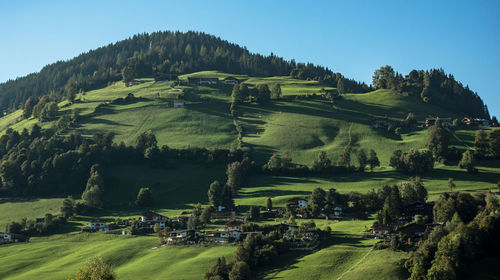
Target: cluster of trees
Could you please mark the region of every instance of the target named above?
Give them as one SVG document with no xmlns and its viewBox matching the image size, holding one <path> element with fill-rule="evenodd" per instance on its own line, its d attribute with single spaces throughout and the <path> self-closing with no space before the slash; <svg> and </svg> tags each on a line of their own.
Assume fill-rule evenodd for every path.
<svg viewBox="0 0 500 280">
<path fill-rule="evenodd" d="M 273 84 L 270 89 L 269 84 L 259 84 L 252 88 L 249 88 L 247 84 L 243 83 L 238 85 L 234 85 L 232 92 L 232 100 L 233 104 L 237 104 L 249 101 L 254 101 L 260 103 L 264 103 L 268 102 L 272 99 L 276 100 L 280 99 L 282 94 L 281 87 L 279 83 Z"/>
<path fill-rule="evenodd" d="M 277 232 L 272 232 L 267 235 L 248 235 L 243 244 L 239 245 L 235 253 L 234 262 L 229 262 L 223 257 L 218 259 L 216 265 L 215 263 L 205 275 L 205 280 L 247 280 L 251 279 L 251 270 L 260 266 L 272 263 L 274 258 L 287 250 L 287 248 Z"/>
<path fill-rule="evenodd" d="M 377 89 L 392 89 L 401 92 L 407 93 L 414 96 L 420 96 L 423 101 L 439 105 L 455 112 L 465 113 L 472 116 L 490 119 L 487 107 L 479 96 L 466 86 L 464 87 L 461 82 L 456 81 L 453 75 L 447 75 L 443 69 L 433 69 L 425 71 L 421 70 L 413 70 L 407 75 L 403 77 L 400 73 L 395 72 L 391 66 L 386 65 L 375 71 L 372 78 L 373 84 Z"/>
<path fill-rule="evenodd" d="M 444 227 L 437 227 L 419 244 L 417 249 L 411 254 L 409 259 L 405 262 L 405 266 L 411 274 L 410 279 L 458 279 L 467 269 L 469 265 L 480 260 L 487 256 L 499 257 L 500 243 L 497 237 L 500 233 L 500 218 L 498 200 L 491 195 L 486 196 L 482 195 L 473 196 L 463 193 L 455 193 L 451 195 L 445 193 L 434 207 L 434 217 L 436 221 L 445 222 Z"/>
<path fill-rule="evenodd" d="M 49 95 L 45 95 L 40 98 L 34 96 L 30 97 L 24 102 L 23 111 L 23 118 L 28 118 L 32 116 L 42 121 L 46 121 L 52 119 L 57 116 L 58 112 L 58 106 L 54 98 Z"/>
<path fill-rule="evenodd" d="M 68 61 L 61 61 L 45 66 L 40 72 L 35 73 L 0 84 L 0 110 L 12 110 L 19 107 L 26 100 L 30 97 L 40 97 L 49 93 L 56 99 L 66 97 L 70 99 L 73 91 L 87 91 L 105 86 L 111 82 L 120 81 L 124 75 L 128 80 L 137 77 L 151 77 L 156 73 L 189 73 L 209 69 L 238 74 L 246 74 L 252 76 L 292 76 L 301 79 L 312 79 L 322 81 L 335 87 L 340 79 L 345 92 L 365 92 L 369 90 L 368 86 L 343 77 L 327 68 L 310 64 L 297 63 L 293 60 L 288 61 L 273 54 L 267 56 L 251 53 L 246 49 L 214 36 L 198 32 L 160 32 L 139 34 L 127 39 L 82 54 Z"/>
<path fill-rule="evenodd" d="M 500 129 L 497 129 L 490 131 L 489 136 L 485 130 L 477 130 L 475 134 L 474 149 L 474 155 L 479 158 L 500 158 Z"/>
<path fill-rule="evenodd" d="M 30 236 L 34 235 L 45 234 L 53 232 L 60 228 L 67 220 L 64 215 L 53 215 L 48 213 L 44 215 L 43 221 L 38 221 L 25 218 L 21 219 L 19 222 L 13 221 L 8 224 L 6 230 L 8 232 L 16 234 L 21 234 L 25 236 Z"/>
<path fill-rule="evenodd" d="M 428 193 L 421 180 L 419 177 L 414 177 L 408 181 L 397 184 L 391 187 L 387 185 L 384 186 L 378 191 L 377 196 L 380 209 L 377 213 L 377 222 L 380 224 L 389 224 L 397 220 L 401 216 L 400 209 L 403 207 L 418 202 L 424 203 L 427 199 Z"/>
<path fill-rule="evenodd" d="M 400 150 L 395 150 L 391 156 L 390 161 L 390 165 L 399 171 L 406 174 L 415 175 L 420 175 L 433 170 L 434 166 L 434 158 L 432 152 L 428 150 L 420 150 L 412 149 L 407 152 L 403 152 Z"/>
<path fill-rule="evenodd" d="M 105 191 L 107 166 L 115 162 L 128 163 L 142 163 L 157 166 L 168 167 L 179 161 L 186 161 L 207 164 L 217 163 L 221 164 L 242 160 L 245 155 L 244 151 L 238 150 L 211 149 L 192 147 L 181 149 L 172 149 L 165 145 L 160 149 L 157 145 L 156 135 L 150 131 L 145 132 L 138 136 L 135 146 L 127 146 L 123 143 L 117 144 L 113 143 L 113 133 L 97 134 L 90 138 L 84 137 L 78 133 L 73 133 L 64 137 L 59 136 L 51 129 L 42 130 L 38 125 L 34 125 L 30 133 L 26 129 L 19 133 L 11 129 L 6 130 L 5 134 L 0 137 L 0 194 L 10 196 L 23 196 L 83 193 L 82 197 L 88 206 L 95 207 L 103 207 L 102 195 Z M 241 167 L 234 163 L 230 172 L 230 187 L 236 189 L 241 186 Z"/>
</svg>

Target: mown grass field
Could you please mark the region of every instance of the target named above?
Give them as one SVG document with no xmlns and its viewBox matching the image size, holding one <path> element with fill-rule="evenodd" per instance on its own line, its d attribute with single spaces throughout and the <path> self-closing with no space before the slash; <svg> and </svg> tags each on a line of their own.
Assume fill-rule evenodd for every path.
<svg viewBox="0 0 500 280">
<path fill-rule="evenodd" d="M 65 279 L 75 273 L 76 269 L 89 259 L 99 254 L 107 261 L 112 263 L 119 279 L 202 279 L 203 275 L 217 258 L 223 256 L 231 260 L 235 247 L 186 247 L 182 246 L 168 247 L 152 250 L 158 243 L 157 237 L 136 237 L 102 234 L 79 234 L 67 236 L 55 236 L 47 238 L 40 238 L 29 243 L 0 246 L 0 279 Z"/>
</svg>

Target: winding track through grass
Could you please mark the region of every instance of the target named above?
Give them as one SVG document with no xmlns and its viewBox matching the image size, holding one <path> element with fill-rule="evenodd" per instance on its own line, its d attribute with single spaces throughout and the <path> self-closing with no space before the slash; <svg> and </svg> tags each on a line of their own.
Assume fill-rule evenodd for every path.
<svg viewBox="0 0 500 280">
<path fill-rule="evenodd" d="M 362 258 L 347 270 L 342 273 L 337 279 L 338 280 L 342 279 L 344 276 L 346 274 L 353 270 L 356 267 L 362 262 L 366 259 L 366 258 L 373 250 L 373 248 L 371 248 Z"/>
</svg>

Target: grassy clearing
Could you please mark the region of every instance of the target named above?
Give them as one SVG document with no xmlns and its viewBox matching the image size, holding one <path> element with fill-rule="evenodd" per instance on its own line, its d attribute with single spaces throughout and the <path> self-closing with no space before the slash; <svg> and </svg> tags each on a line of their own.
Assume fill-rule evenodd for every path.
<svg viewBox="0 0 500 280">
<path fill-rule="evenodd" d="M 18 222 L 23 218 L 33 219 L 43 217 L 46 213 L 57 214 L 59 213 L 62 198 L 47 198 L 19 199 L 0 199 L 0 231 L 3 231 L 8 223 L 12 221 L 16 221 Z"/>
<path fill-rule="evenodd" d="M 156 237 L 134 237 L 98 234 L 79 234 L 71 236 L 57 236 L 35 240 L 29 243 L 4 246 L 0 246 L 0 279 L 64 279 L 75 272 L 77 268 L 90 258 L 97 255 L 101 255 L 114 265 L 118 279 L 202 279 L 203 275 L 219 256 L 225 256 L 231 260 L 235 247 L 171 247 L 152 250 L 158 241 Z"/>
</svg>

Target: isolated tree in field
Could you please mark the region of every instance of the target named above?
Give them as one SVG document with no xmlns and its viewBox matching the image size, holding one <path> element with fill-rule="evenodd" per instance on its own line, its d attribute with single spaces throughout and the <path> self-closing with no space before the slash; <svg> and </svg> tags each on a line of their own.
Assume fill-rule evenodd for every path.
<svg viewBox="0 0 500 280">
<path fill-rule="evenodd" d="M 100 174 L 100 168 L 98 164 L 94 164 L 91 168 L 90 176 L 86 184 L 86 188 L 82 195 L 82 198 L 87 205 L 92 207 L 99 208 L 103 206 L 103 202 L 102 199 L 104 182 Z"/>
<path fill-rule="evenodd" d="M 76 97 L 77 91 L 74 87 L 67 87 L 65 91 L 65 96 L 68 101 L 72 103 L 73 103 Z"/>
<path fill-rule="evenodd" d="M 250 220 L 255 220 L 259 218 L 260 216 L 260 208 L 257 206 L 252 206 L 250 207 L 249 216 Z"/>
<path fill-rule="evenodd" d="M 351 146 L 346 146 L 343 151 L 339 156 L 339 165 L 342 166 L 349 168 L 351 165 L 351 154 L 352 150 Z"/>
<path fill-rule="evenodd" d="M 226 170 L 227 180 L 226 185 L 229 186 L 233 193 L 233 195 L 236 195 L 239 188 L 242 186 L 244 177 L 244 171 L 245 173 L 244 167 L 242 162 L 233 162 L 229 164 Z"/>
<path fill-rule="evenodd" d="M 202 223 L 206 224 L 210 223 L 211 217 L 212 209 L 210 206 L 206 206 L 201 213 L 200 218 L 201 222 L 204 222 Z"/>
<path fill-rule="evenodd" d="M 292 162 L 292 158 L 290 153 L 291 152 L 287 150 L 283 152 L 282 160 L 281 161 L 282 167 L 286 169 L 290 167 Z"/>
<path fill-rule="evenodd" d="M 453 178 L 449 178 L 448 181 L 448 188 L 449 186 L 451 193 L 456 187 L 456 186 L 454 182 L 454 179 Z"/>
<path fill-rule="evenodd" d="M 66 218 L 73 216 L 74 212 L 74 201 L 72 197 L 73 196 L 68 196 L 68 197 L 64 199 L 61 203 L 60 211 L 62 215 Z"/>
<path fill-rule="evenodd" d="M 410 126 L 410 127 L 415 125 L 416 124 L 416 120 L 414 115 L 411 111 L 407 116 L 405 120 L 408 122 L 408 126 Z"/>
<path fill-rule="evenodd" d="M 241 83 L 239 86 L 239 95 L 242 101 L 243 101 L 247 100 L 250 94 L 250 91 L 247 85 L 248 84 Z"/>
<path fill-rule="evenodd" d="M 271 93 L 267 84 L 260 84 L 256 86 L 257 92 L 257 100 L 255 100 L 259 103 L 265 103 L 269 101 L 271 97 Z"/>
<path fill-rule="evenodd" d="M 370 149 L 368 161 L 369 167 L 370 165 L 370 169 L 372 172 L 374 168 L 380 166 L 380 162 L 375 151 L 372 149 Z"/>
<path fill-rule="evenodd" d="M 279 169 L 282 165 L 282 161 L 278 154 L 273 154 L 270 158 L 266 165 L 265 164 L 266 169 L 271 170 L 269 171 L 274 171 Z"/>
<path fill-rule="evenodd" d="M 490 137 L 490 144 L 491 150 L 493 154 L 496 158 L 499 158 L 500 156 L 500 129 L 496 129 L 490 132 L 490 134 L 489 139 Z"/>
<path fill-rule="evenodd" d="M 34 106 L 38 103 L 38 99 L 35 97 L 30 97 L 25 101 L 23 109 L 23 118 L 28 118 L 32 116 Z"/>
<path fill-rule="evenodd" d="M 364 149 L 360 149 L 357 154 L 358 164 L 359 162 L 359 170 L 360 172 L 364 172 L 366 166 L 368 162 L 368 159 L 366 153 Z"/>
<path fill-rule="evenodd" d="M 223 195 L 223 186 L 221 185 L 219 181 L 214 181 L 210 186 L 208 192 L 208 197 L 210 202 L 216 207 L 220 206 L 222 205 Z"/>
<path fill-rule="evenodd" d="M 245 262 L 240 261 L 234 263 L 231 270 L 229 274 L 229 280 L 250 280 L 251 278 L 251 271 L 249 265 Z"/>
<path fill-rule="evenodd" d="M 337 92 L 340 94 L 344 94 L 345 92 L 343 78 L 342 76 L 338 76 L 337 79 Z"/>
<path fill-rule="evenodd" d="M 232 95 L 232 102 L 236 104 L 241 102 L 245 100 L 244 99 L 241 94 L 240 87 L 240 86 L 236 84 L 233 86 Z"/>
<path fill-rule="evenodd" d="M 438 119 L 433 126 L 429 129 L 427 141 L 427 146 L 436 158 L 445 157 L 447 153 L 449 140 L 448 133 L 442 125 L 442 121 Z"/>
<path fill-rule="evenodd" d="M 111 265 L 103 260 L 103 258 L 99 256 L 100 257 L 95 257 L 90 260 L 83 266 L 78 269 L 74 278 L 69 277 L 68 279 L 73 280 L 116 280 L 116 275 Z"/>
<path fill-rule="evenodd" d="M 282 92 L 281 87 L 279 83 L 275 84 L 274 84 L 271 89 L 271 98 L 277 100 L 281 98 Z"/>
<path fill-rule="evenodd" d="M 458 166 L 463 169 L 467 169 L 467 172 L 474 172 L 475 170 L 475 162 L 473 154 L 470 150 L 468 150 L 464 152 Z"/>
<path fill-rule="evenodd" d="M 481 130 L 476 131 L 475 136 L 474 146 L 475 148 L 475 154 L 481 157 L 487 157 L 489 153 L 490 143 L 489 143 L 487 135 L 485 131 L 481 129 Z"/>
<path fill-rule="evenodd" d="M 326 201 L 326 192 L 321 188 L 315 188 L 312 192 L 310 200 L 311 209 L 313 216 L 317 217 L 321 212 L 325 205 Z"/>
<path fill-rule="evenodd" d="M 151 189 L 146 187 L 142 187 L 139 191 L 136 199 L 135 204 L 140 207 L 151 207 L 153 204 L 153 194 Z"/>
<path fill-rule="evenodd" d="M 330 159 L 327 158 L 326 152 L 322 151 L 320 151 L 320 152 L 318 155 L 318 159 L 316 159 L 313 163 L 312 170 L 316 171 L 317 172 L 326 170 L 331 167 L 331 163 Z"/>
<path fill-rule="evenodd" d="M 393 84 L 395 77 L 395 73 L 392 67 L 388 65 L 386 65 L 375 71 L 373 76 L 372 79 L 373 85 L 374 85 L 376 89 L 385 89 L 390 88 Z"/>
<path fill-rule="evenodd" d="M 271 197 L 268 197 L 266 202 L 267 210 L 270 211 L 271 211 L 273 207 L 272 205 L 272 201 Z"/>
<path fill-rule="evenodd" d="M 204 278 L 207 280 L 225 280 L 229 279 L 229 274 L 232 267 L 231 264 L 226 261 L 225 257 L 222 257 L 217 259 L 217 261 L 209 270 L 205 275 Z"/>
<path fill-rule="evenodd" d="M 157 140 L 155 135 L 152 130 L 148 130 L 139 135 L 136 140 L 136 149 L 143 152 L 148 148 L 158 148 L 157 144 Z"/>
<path fill-rule="evenodd" d="M 129 66 L 127 66 L 122 69 L 122 78 L 125 83 L 126 83 L 132 80 L 136 77 L 136 74 L 133 68 Z"/>
</svg>

